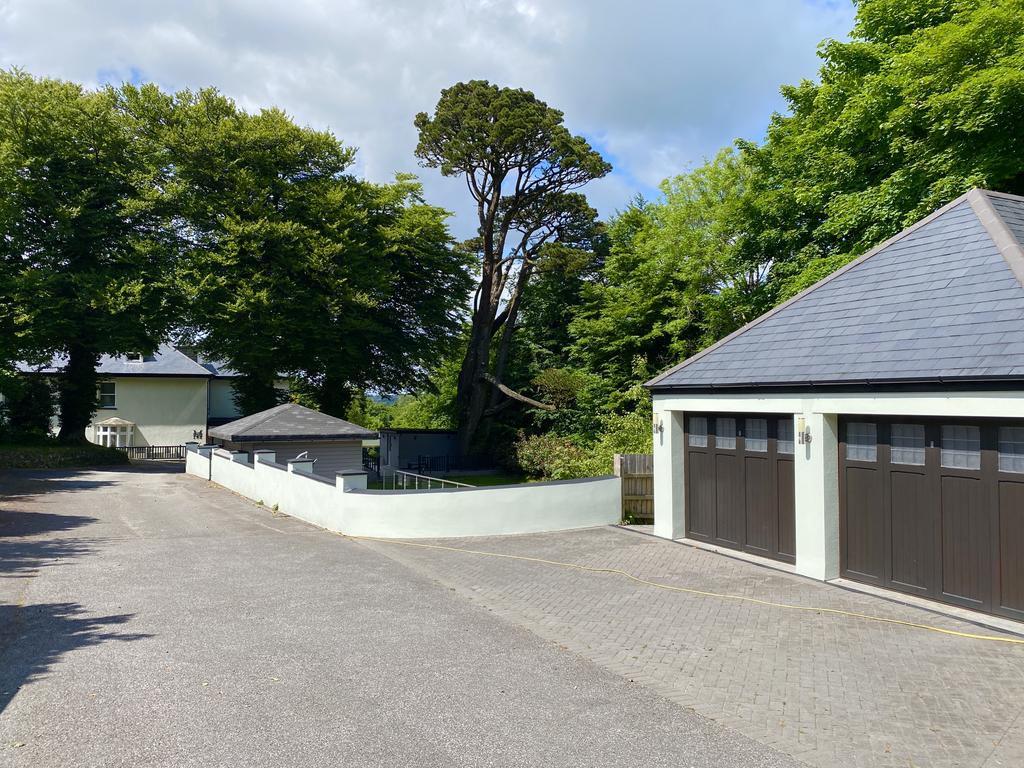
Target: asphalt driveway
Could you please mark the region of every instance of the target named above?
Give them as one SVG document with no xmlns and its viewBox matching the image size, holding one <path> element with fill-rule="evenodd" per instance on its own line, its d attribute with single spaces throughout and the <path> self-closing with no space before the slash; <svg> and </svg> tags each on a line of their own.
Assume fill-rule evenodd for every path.
<svg viewBox="0 0 1024 768">
<path fill-rule="evenodd" d="M 676 703 L 465 598 L 458 588 L 379 551 L 282 517 L 193 477 L 163 470 L 0 473 L 0 765 L 7 766 L 570 766 L 793 766 L 797 761 Z"/>
</svg>

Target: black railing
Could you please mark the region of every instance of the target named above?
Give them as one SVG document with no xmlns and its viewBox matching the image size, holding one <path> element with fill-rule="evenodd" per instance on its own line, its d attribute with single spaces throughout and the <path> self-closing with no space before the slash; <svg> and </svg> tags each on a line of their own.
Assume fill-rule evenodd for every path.
<svg viewBox="0 0 1024 768">
<path fill-rule="evenodd" d="M 180 460 L 185 459 L 186 449 L 184 445 L 168 445 L 164 446 L 151 446 L 121 447 L 117 449 L 126 453 L 129 459 Z"/>
<path fill-rule="evenodd" d="M 493 468 L 493 462 L 486 457 L 472 456 L 465 457 L 445 455 L 438 456 L 417 456 L 416 471 L 421 474 L 449 473 L 461 471 L 473 471 Z"/>
</svg>

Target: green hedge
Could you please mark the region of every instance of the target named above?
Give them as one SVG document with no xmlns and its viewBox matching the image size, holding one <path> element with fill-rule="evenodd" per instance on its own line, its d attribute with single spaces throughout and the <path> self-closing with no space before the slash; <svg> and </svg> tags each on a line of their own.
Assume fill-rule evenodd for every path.
<svg viewBox="0 0 1024 768">
<path fill-rule="evenodd" d="M 111 448 L 89 444 L 79 445 L 60 445 L 56 444 L 38 445 L 0 444 L 0 469 L 43 469 L 121 465 L 130 463 L 124 452 Z"/>
</svg>

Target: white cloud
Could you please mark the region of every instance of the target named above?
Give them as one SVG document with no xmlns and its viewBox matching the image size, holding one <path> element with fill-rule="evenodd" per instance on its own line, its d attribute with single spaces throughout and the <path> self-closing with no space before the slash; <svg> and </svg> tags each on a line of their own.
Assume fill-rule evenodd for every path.
<svg viewBox="0 0 1024 768">
<path fill-rule="evenodd" d="M 612 157 L 616 172 L 587 190 L 604 215 L 622 207 L 635 191 L 649 192 L 662 178 L 686 170 L 737 137 L 760 138 L 772 110 L 783 108 L 779 85 L 815 75 L 818 65 L 815 50 L 820 39 L 846 35 L 854 12 L 849 2 L 798 0 L 638 0 L 630 3 L 607 0 L 440 0 L 431 4 L 414 0 L 261 0 L 146 2 L 115 0 L 0 0 L 0 65 L 92 84 L 140 77 L 169 89 L 215 85 L 250 110 L 276 104 L 304 123 L 334 131 L 346 143 L 360 148 L 357 170 L 375 181 L 389 180 L 395 171 L 419 171 L 431 200 L 460 213 L 454 228 L 462 237 L 472 229 L 463 185 L 415 165 L 413 115 L 432 108 L 442 87 L 475 77 L 530 89 L 565 113 L 569 127 L 588 136 Z"/>
</svg>

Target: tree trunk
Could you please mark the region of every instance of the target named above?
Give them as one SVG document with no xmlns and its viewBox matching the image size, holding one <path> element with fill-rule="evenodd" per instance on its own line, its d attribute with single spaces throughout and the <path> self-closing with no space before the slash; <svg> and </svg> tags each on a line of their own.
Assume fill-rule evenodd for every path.
<svg viewBox="0 0 1024 768">
<path fill-rule="evenodd" d="M 490 385 L 483 381 L 482 375 L 487 372 L 489 361 L 491 337 L 491 327 L 477 312 L 474 316 L 472 331 L 460 372 L 457 396 L 458 421 L 459 425 L 458 438 L 460 454 L 464 456 L 471 455 L 475 449 L 475 439 L 490 397 Z"/>
<path fill-rule="evenodd" d="M 60 428 L 58 438 L 60 442 L 73 444 L 87 442 L 85 432 L 90 423 L 97 407 L 97 391 L 98 377 L 96 370 L 99 358 L 98 353 L 84 345 L 74 345 L 68 348 L 68 362 L 58 379 L 58 398 L 60 413 Z"/>
</svg>

